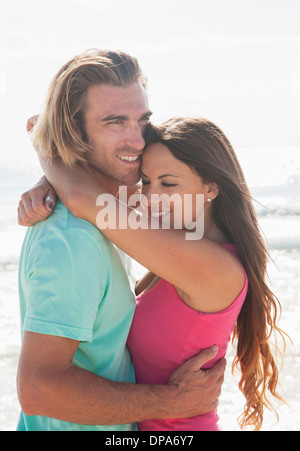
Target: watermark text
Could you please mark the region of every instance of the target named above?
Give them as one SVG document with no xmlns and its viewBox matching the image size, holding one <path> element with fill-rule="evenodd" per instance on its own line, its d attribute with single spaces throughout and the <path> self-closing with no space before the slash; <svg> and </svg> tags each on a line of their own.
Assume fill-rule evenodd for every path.
<svg viewBox="0 0 300 451">
<path fill-rule="evenodd" d="M 127 192 L 127 186 L 120 187 L 119 203 L 114 196 L 108 193 L 98 196 L 96 204 L 100 208 L 97 218 L 97 226 L 101 229 L 119 229 L 123 230 L 127 229 L 136 230 L 140 229 L 149 230 L 147 229 L 156 230 L 161 229 L 168 230 L 172 229 L 181 230 L 185 230 L 185 240 L 198 240 L 204 237 L 204 194 L 184 194 L 183 197 L 177 193 L 170 196 L 165 193 L 161 194 L 152 194 L 149 200 L 145 195 L 136 193 L 128 197 Z M 129 212 L 127 207 L 132 207 Z"/>
</svg>

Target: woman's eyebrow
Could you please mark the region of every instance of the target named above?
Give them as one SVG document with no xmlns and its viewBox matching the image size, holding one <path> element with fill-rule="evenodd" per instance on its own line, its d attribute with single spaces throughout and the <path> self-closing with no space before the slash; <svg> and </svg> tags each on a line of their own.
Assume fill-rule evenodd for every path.
<svg viewBox="0 0 300 451">
<path fill-rule="evenodd" d="M 157 178 L 159 179 L 166 177 L 171 177 L 178 178 L 180 177 L 172 174 L 165 174 L 160 176 Z"/>
<path fill-rule="evenodd" d="M 158 179 L 161 179 L 165 177 L 170 177 L 179 178 L 181 177 L 171 174 L 164 174 L 160 176 L 159 175 Z M 143 177 L 148 178 L 150 178 L 146 175 L 145 175 L 141 170 L 140 173 Z"/>
</svg>

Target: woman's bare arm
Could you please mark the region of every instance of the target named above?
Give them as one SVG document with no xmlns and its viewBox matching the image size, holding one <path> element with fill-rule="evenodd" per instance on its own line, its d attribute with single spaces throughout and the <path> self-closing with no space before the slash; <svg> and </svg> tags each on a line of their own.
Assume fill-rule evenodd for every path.
<svg viewBox="0 0 300 451">
<path fill-rule="evenodd" d="M 211 311 L 217 311 L 230 305 L 242 289 L 244 282 L 244 273 L 240 264 L 234 256 L 221 246 L 207 238 L 195 241 L 186 240 L 185 230 L 154 230 L 150 228 L 149 218 L 111 196 L 109 204 L 115 213 L 115 223 L 108 227 L 107 222 L 102 214 L 107 207 L 99 205 L 99 195 L 107 195 L 107 191 L 100 186 L 97 171 L 87 168 L 70 169 L 55 161 L 49 166 L 45 161 L 41 161 L 42 166 L 49 180 L 63 202 L 74 215 L 90 222 L 100 229 L 106 237 L 134 259 L 155 274 L 171 283 L 189 296 L 197 298 L 199 287 L 207 287 L 208 297 L 213 294 Z M 135 223 L 139 223 L 140 227 L 136 229 L 129 227 L 121 229 L 118 225 L 130 220 Z"/>
</svg>

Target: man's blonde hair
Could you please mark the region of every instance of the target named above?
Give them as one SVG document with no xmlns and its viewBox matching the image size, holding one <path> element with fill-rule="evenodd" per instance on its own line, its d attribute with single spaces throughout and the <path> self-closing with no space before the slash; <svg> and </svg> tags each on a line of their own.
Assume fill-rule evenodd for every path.
<svg viewBox="0 0 300 451">
<path fill-rule="evenodd" d="M 147 81 L 140 68 L 137 59 L 124 52 L 106 51 L 93 49 L 75 57 L 65 65 L 61 69 L 55 77 L 50 86 L 44 111 L 39 117 L 31 135 L 34 146 L 44 156 L 49 158 L 58 157 L 68 166 L 72 166 L 78 162 L 88 162 L 88 153 L 92 150 L 88 143 L 85 128 L 85 119 L 87 91 L 90 87 L 101 84 L 119 87 L 126 87 L 136 83 L 141 83 L 146 89 Z"/>
</svg>

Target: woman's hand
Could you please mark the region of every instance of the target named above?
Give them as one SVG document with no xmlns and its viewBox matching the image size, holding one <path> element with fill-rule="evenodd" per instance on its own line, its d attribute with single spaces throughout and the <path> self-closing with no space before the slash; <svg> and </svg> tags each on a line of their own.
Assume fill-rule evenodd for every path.
<svg viewBox="0 0 300 451">
<path fill-rule="evenodd" d="M 56 193 L 44 175 L 37 184 L 31 189 L 23 194 L 22 194 L 18 209 L 18 221 L 19 225 L 30 227 L 39 222 L 46 220 L 53 211 L 57 197 Z M 26 126 L 27 133 L 31 133 L 39 117 L 37 114 L 28 119 Z"/>
<path fill-rule="evenodd" d="M 18 209 L 18 221 L 19 225 L 28 227 L 32 226 L 38 222 L 45 221 L 49 216 L 53 212 L 57 196 L 53 188 L 48 181 L 44 175 L 37 184 L 31 189 L 23 194 L 22 194 Z"/>
</svg>

